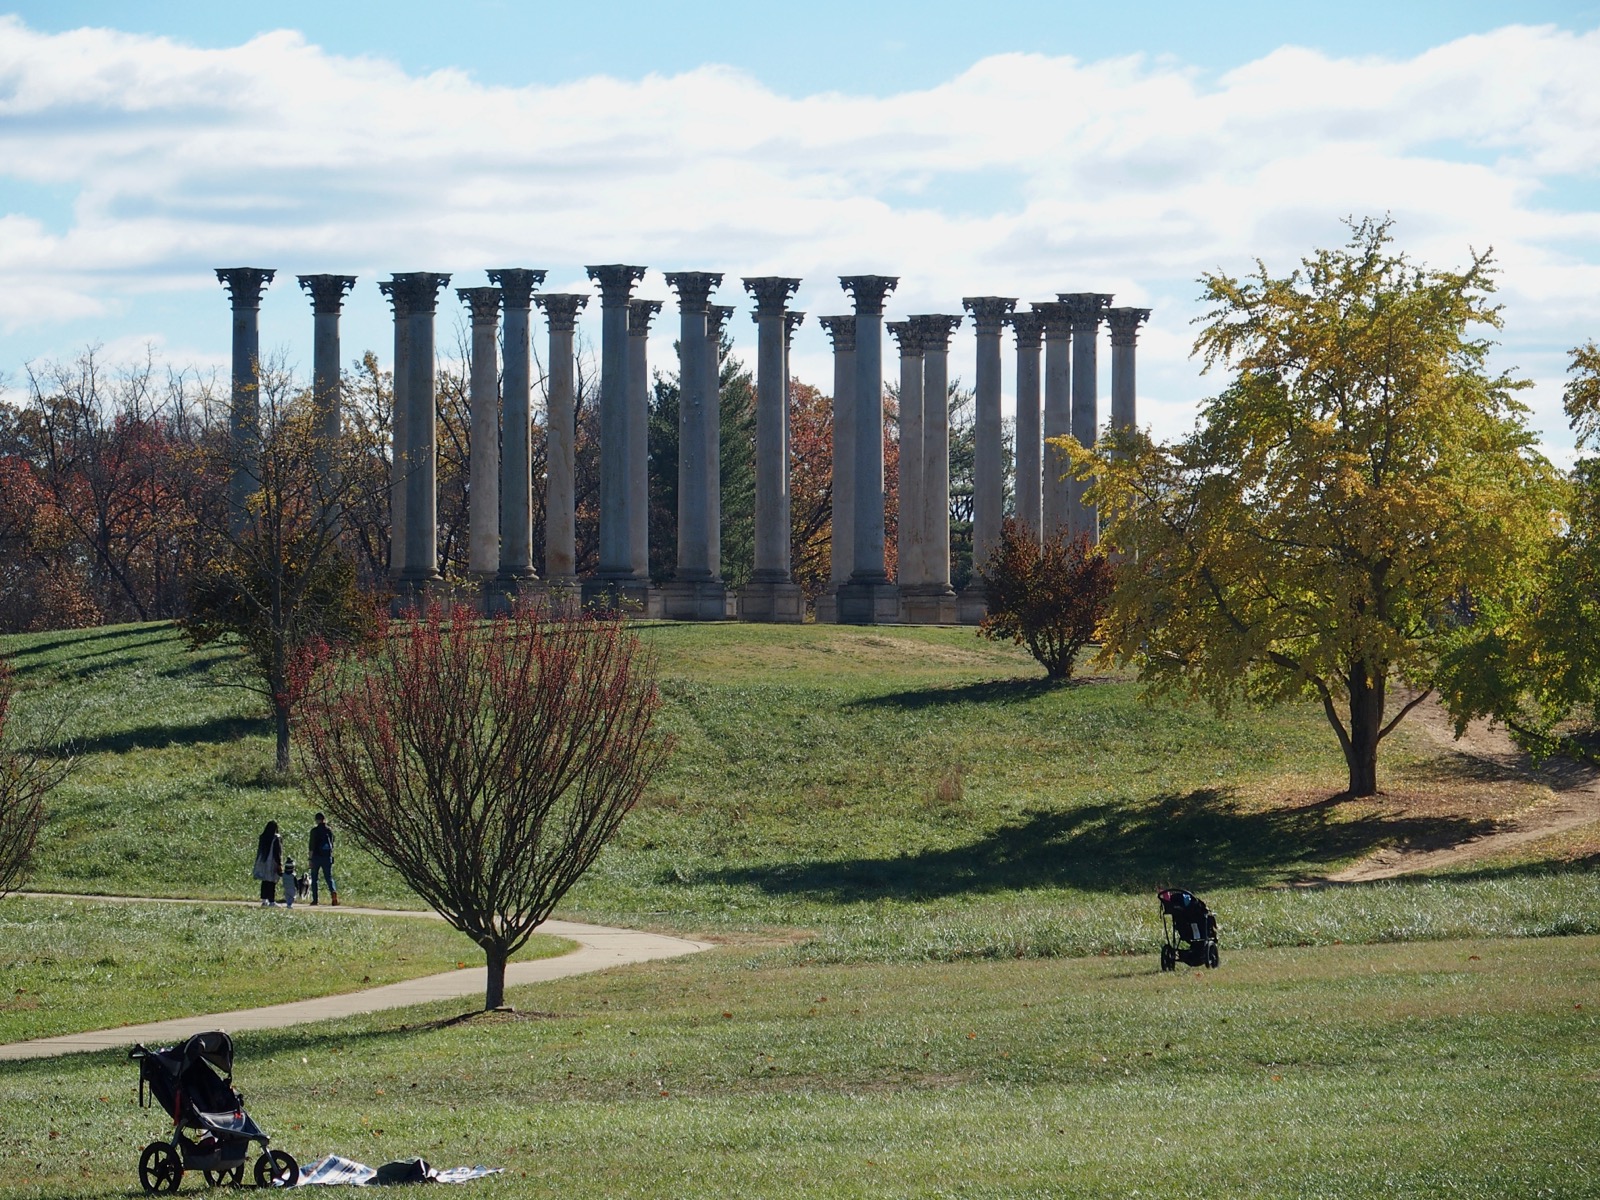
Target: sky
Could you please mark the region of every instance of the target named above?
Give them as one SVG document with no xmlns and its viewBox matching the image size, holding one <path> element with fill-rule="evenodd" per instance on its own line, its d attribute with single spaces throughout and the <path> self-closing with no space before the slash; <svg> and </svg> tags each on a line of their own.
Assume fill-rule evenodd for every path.
<svg viewBox="0 0 1600 1200">
<path fill-rule="evenodd" d="M 345 359 L 393 344 L 377 280 L 407 269 L 451 272 L 453 287 L 483 285 L 487 267 L 544 267 L 550 290 L 590 291 L 585 264 L 628 261 L 652 268 L 638 294 L 670 301 L 650 345 L 655 365 L 671 369 L 673 309 L 663 270 L 723 270 L 719 302 L 749 308 L 739 277 L 780 273 L 804 279 L 794 304 L 813 316 L 850 311 L 839 274 L 899 275 L 887 313 L 956 312 L 967 294 L 1047 300 L 1059 292 L 1098 291 L 1154 311 L 1139 348 L 1140 419 L 1162 437 L 1181 435 L 1220 382 L 1190 357 L 1202 272 L 1290 271 L 1304 254 L 1345 240 L 1344 217 L 1392 214 L 1398 246 L 1431 266 L 1454 267 L 1492 246 L 1499 264 L 1504 323 L 1495 362 L 1534 382 L 1525 398 L 1552 458 L 1571 459 L 1559 401 L 1567 349 L 1600 333 L 1600 2 L 1233 4 L 1031 2 L 738 4 L 422 2 L 239 4 L 50 1 L 0 9 L 0 382 L 25 387 L 28 368 L 97 344 L 113 363 L 152 351 L 165 363 L 226 370 L 230 320 L 215 266 L 276 267 L 261 313 L 263 347 L 309 369 L 312 313 L 293 275 L 329 271 L 359 276 L 344 317 Z M 828 387 L 828 340 L 811 319 L 795 336 L 794 374 Z M 453 346 L 465 312 L 450 294 L 440 302 L 440 346 Z M 952 374 L 972 379 L 970 325 L 952 343 Z M 739 353 L 753 364 L 755 327 L 741 314 L 734 327 Z"/>
</svg>

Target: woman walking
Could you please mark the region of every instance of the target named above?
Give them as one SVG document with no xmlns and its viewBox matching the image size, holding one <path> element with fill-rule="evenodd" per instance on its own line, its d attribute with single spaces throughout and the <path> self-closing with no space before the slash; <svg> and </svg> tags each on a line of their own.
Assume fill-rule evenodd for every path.
<svg viewBox="0 0 1600 1200">
<path fill-rule="evenodd" d="M 282 845 L 276 821 L 268 821 L 258 840 L 258 850 L 252 874 L 260 883 L 261 906 L 266 907 L 276 906 L 276 885 L 283 873 Z"/>
</svg>

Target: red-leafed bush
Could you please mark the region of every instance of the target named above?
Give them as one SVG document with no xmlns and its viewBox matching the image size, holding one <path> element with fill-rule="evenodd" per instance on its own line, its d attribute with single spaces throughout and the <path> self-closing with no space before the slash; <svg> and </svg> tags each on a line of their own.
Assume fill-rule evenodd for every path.
<svg viewBox="0 0 1600 1200">
<path fill-rule="evenodd" d="M 1026 645 L 1051 679 L 1069 679 L 1078 653 L 1092 640 L 1115 582 L 1109 561 L 1082 536 L 1069 540 L 1062 531 L 1039 542 L 1010 517 L 1003 524 L 1000 542 L 978 573 L 985 587 L 988 614 L 979 626 L 981 635 Z"/>
</svg>

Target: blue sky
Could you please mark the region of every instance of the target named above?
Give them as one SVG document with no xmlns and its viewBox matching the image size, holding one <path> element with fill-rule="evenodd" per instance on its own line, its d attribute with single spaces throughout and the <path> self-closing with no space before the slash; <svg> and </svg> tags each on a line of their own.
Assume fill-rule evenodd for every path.
<svg viewBox="0 0 1600 1200">
<path fill-rule="evenodd" d="M 845 310 L 836 275 L 870 269 L 904 277 L 890 312 L 956 310 L 961 295 L 990 292 L 1043 300 L 1058 290 L 1102 290 L 1157 310 L 1140 352 L 1144 415 L 1161 434 L 1178 431 L 1211 387 L 1187 356 L 1200 271 L 1248 269 L 1254 254 L 1285 270 L 1301 252 L 1340 240 L 1343 215 L 1393 211 L 1403 247 L 1442 266 L 1492 243 L 1504 263 L 1504 360 L 1535 380 L 1534 407 L 1553 450 L 1568 442 L 1557 418 L 1563 351 L 1600 327 L 1600 3 L 1092 4 L 521 4 L 468 0 L 452 3 L 57 3 L 13 5 L 0 24 L 0 376 L 17 385 L 25 365 L 99 341 L 114 358 L 149 344 L 170 361 L 220 364 L 227 359 L 227 306 L 209 268 L 247 262 L 281 269 L 263 307 L 263 342 L 308 361 L 310 314 L 291 277 L 298 271 L 341 270 L 362 276 L 345 320 L 347 353 L 389 344 L 374 280 L 395 270 L 447 269 L 466 287 L 500 264 L 549 267 L 553 286 L 581 288 L 584 262 L 628 260 L 660 269 L 725 269 L 722 303 L 743 302 L 736 275 L 778 272 L 806 277 L 798 304 L 815 314 Z M 796 342 L 796 372 L 826 383 L 826 340 L 809 324 Z M 453 298 L 441 307 L 442 345 L 458 319 Z M 957 339 L 953 369 L 961 372 L 971 346 Z M 656 274 L 644 292 L 668 296 Z"/>
</svg>

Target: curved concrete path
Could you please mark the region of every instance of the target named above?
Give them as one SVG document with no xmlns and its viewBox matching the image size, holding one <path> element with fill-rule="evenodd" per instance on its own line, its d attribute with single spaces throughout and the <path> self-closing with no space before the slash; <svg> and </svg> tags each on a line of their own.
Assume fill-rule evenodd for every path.
<svg viewBox="0 0 1600 1200">
<path fill-rule="evenodd" d="M 471 995 L 482 997 L 486 984 L 486 968 L 476 966 L 360 991 L 230 1012 L 194 1016 L 0 1045 L 0 1061 L 14 1061 L 82 1052 L 130 1048 L 134 1043 L 169 1044 L 208 1030 L 238 1031 L 276 1028 Z M 552 980 L 629 964 L 681 956 L 712 948 L 712 943 L 596 925 L 548 920 L 538 930 L 576 942 L 579 948 L 571 953 L 507 966 L 506 987 Z M 405 918 L 442 919 L 433 911 L 301 906 L 316 919 L 343 914 Z M 46 898 L 110 902 L 196 904 L 239 902 L 33 893 L 21 893 Z"/>
</svg>

